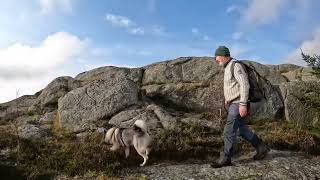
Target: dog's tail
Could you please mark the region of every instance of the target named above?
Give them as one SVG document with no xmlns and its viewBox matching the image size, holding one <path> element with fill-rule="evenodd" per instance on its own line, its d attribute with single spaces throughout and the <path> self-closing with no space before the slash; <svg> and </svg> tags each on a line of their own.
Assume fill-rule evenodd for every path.
<svg viewBox="0 0 320 180">
<path fill-rule="evenodd" d="M 110 140 L 112 140 L 110 139 L 114 136 L 113 135 L 117 128 L 116 127 L 112 127 L 114 128 L 109 129 L 106 134 L 105 137 L 105 142 L 106 142 Z"/>
<path fill-rule="evenodd" d="M 147 133 L 147 126 L 145 122 L 146 121 L 140 120 L 136 120 L 134 124 L 134 130 L 137 131 L 142 134 Z"/>
</svg>

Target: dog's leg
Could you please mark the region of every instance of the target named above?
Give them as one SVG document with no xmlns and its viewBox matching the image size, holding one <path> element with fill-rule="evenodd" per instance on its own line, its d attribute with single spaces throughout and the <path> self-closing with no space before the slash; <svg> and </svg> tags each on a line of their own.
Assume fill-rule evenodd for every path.
<svg viewBox="0 0 320 180">
<path fill-rule="evenodd" d="M 142 164 L 140 164 L 140 166 L 144 166 L 146 163 L 148 159 L 148 155 L 146 154 L 146 150 L 141 150 L 143 151 L 137 151 L 139 155 L 143 157 L 144 160 Z"/>
<path fill-rule="evenodd" d="M 119 149 L 120 147 L 117 145 L 113 145 L 110 149 L 111 151 L 115 151 Z"/>
<path fill-rule="evenodd" d="M 130 147 L 126 147 L 125 150 L 125 156 L 127 159 L 130 153 Z"/>
<path fill-rule="evenodd" d="M 146 148 L 146 155 L 148 156 L 150 152 L 150 148 Z"/>
</svg>

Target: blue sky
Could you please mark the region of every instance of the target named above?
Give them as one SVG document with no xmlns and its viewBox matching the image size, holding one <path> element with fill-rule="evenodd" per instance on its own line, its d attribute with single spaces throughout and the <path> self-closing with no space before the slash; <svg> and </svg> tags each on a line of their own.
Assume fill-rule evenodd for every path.
<svg viewBox="0 0 320 180">
<path fill-rule="evenodd" d="M 319 53 L 320 45 L 320 14 L 320 1 L 316 0 L 226 0 L 222 1 L 206 0 L 197 1 L 193 0 L 106 0 L 102 1 L 92 0 L 1 0 L 0 11 L 0 89 L 1 95 L 0 102 L 4 102 L 25 94 L 32 94 L 43 88 L 56 77 L 65 75 L 74 76 L 79 73 L 97 67 L 109 65 L 132 67 L 138 67 L 155 62 L 185 56 L 213 56 L 214 50 L 218 45 L 226 45 L 230 48 L 232 56 L 239 59 L 250 59 L 266 64 L 294 63 L 302 65 L 299 55 L 300 48 L 309 53 Z"/>
</svg>

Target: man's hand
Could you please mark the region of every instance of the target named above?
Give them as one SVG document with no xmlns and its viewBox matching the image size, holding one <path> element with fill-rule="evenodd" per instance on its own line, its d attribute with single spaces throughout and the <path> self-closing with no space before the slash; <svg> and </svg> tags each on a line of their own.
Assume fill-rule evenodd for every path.
<svg viewBox="0 0 320 180">
<path fill-rule="evenodd" d="M 241 105 L 239 105 L 239 111 L 240 115 L 242 118 L 246 117 L 248 112 L 247 111 L 247 106 Z"/>
</svg>

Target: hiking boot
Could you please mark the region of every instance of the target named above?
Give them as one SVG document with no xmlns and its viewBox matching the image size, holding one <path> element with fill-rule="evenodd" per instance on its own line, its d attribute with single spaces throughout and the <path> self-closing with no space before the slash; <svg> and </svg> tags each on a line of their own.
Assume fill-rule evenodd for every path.
<svg viewBox="0 0 320 180">
<path fill-rule="evenodd" d="M 255 160 L 260 160 L 264 159 L 270 150 L 270 149 L 266 144 L 262 143 L 256 148 L 257 154 L 256 152 L 256 156 L 255 154 L 253 158 Z"/>
<path fill-rule="evenodd" d="M 232 165 L 231 160 L 232 159 L 226 156 L 224 155 L 226 154 L 222 153 L 220 154 L 220 158 L 212 163 L 210 164 L 212 168 L 219 168 L 227 166 L 231 166 Z"/>
</svg>

